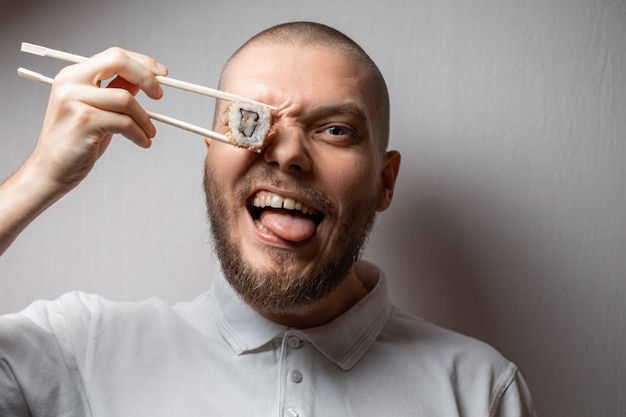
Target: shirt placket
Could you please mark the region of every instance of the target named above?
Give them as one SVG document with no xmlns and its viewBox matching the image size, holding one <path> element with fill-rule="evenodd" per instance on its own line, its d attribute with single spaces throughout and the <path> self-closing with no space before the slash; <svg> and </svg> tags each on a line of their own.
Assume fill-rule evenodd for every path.
<svg viewBox="0 0 626 417">
<path fill-rule="evenodd" d="M 286 331 L 282 340 L 281 347 L 280 378 L 281 384 L 278 417 L 307 417 L 312 415 L 313 394 L 312 393 L 312 377 L 310 365 L 310 359 L 312 346 L 308 343 L 300 332 L 294 331 Z"/>
</svg>

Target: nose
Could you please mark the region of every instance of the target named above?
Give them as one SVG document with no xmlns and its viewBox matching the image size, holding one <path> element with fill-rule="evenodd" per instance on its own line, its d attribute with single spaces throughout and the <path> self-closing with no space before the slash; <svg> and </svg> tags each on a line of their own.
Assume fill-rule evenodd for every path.
<svg viewBox="0 0 626 417">
<path fill-rule="evenodd" d="M 308 141 L 306 134 L 301 127 L 294 126 L 275 126 L 275 131 L 271 138 L 268 145 L 264 151 L 264 160 L 269 164 L 279 169 L 280 171 L 291 174 L 300 174 L 309 172 L 312 168 L 312 164 L 309 152 Z"/>
</svg>

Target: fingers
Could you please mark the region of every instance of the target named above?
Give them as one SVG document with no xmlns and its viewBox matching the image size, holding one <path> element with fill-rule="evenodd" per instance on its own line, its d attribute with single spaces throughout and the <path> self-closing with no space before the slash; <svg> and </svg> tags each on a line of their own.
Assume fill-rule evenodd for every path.
<svg viewBox="0 0 626 417">
<path fill-rule="evenodd" d="M 167 69 L 150 57 L 116 48 L 111 48 L 81 63 L 66 67 L 55 77 L 46 114 L 37 145 L 29 159 L 30 163 L 44 178 L 52 179 L 51 183 L 72 187 L 78 184 L 85 177 L 108 146 L 113 134 L 121 134 L 141 147 L 149 147 L 157 131 L 145 110 L 139 105 L 134 96 L 141 90 L 154 99 L 161 98 L 163 91 L 154 76 L 167 74 Z M 115 77 L 108 88 L 100 88 L 100 81 Z"/>
<path fill-rule="evenodd" d="M 128 82 L 127 86 L 137 86 L 153 99 L 158 99 L 162 97 L 163 91 L 156 79 L 155 75 L 167 75 L 167 68 L 152 58 L 142 54 L 127 51 L 121 48 L 114 47 L 95 55 L 85 62 L 67 67 L 57 76 L 62 78 L 68 77 L 77 82 L 99 86 L 101 81 L 117 76 Z"/>
<path fill-rule="evenodd" d="M 117 75 L 113 85 L 109 87 L 116 87 L 122 80 L 128 83 L 127 85 L 137 86 L 153 99 L 160 99 L 163 94 L 162 88 L 155 78 L 156 75 L 167 75 L 167 68 L 160 64 L 154 59 L 145 55 L 124 50 L 120 48 L 111 48 L 95 56 L 93 62 L 97 65 L 100 58 L 114 64 L 115 68 L 115 73 L 104 73 L 104 80 Z M 107 69 L 111 72 L 111 66 Z"/>
<path fill-rule="evenodd" d="M 122 88 L 106 88 L 96 94 L 85 94 L 85 96 L 80 98 L 84 103 L 97 109 L 102 110 L 102 114 L 94 115 L 101 123 L 104 132 L 114 134 L 121 134 L 142 147 L 150 147 L 151 140 L 156 134 L 156 129 L 148 115 L 135 99 L 132 93 Z"/>
<path fill-rule="evenodd" d="M 133 95 L 133 96 L 137 94 L 139 90 L 139 86 L 133 84 L 129 82 L 123 78 L 118 76 L 113 79 L 107 86 L 107 88 L 119 88 L 127 90 L 129 93 Z"/>
<path fill-rule="evenodd" d="M 60 71 L 55 79 L 56 101 L 68 103 L 75 100 L 103 111 L 96 114 L 83 109 L 89 116 L 88 120 L 94 128 L 99 128 L 106 133 L 120 133 L 142 147 L 150 147 L 151 139 L 157 131 L 145 111 L 133 97 L 139 90 L 143 90 L 150 98 L 160 99 L 164 92 L 154 76 L 167 74 L 167 68 L 151 57 L 117 48 L 111 48 L 79 64 L 69 66 Z M 116 76 L 105 89 L 100 88 L 100 81 Z"/>
<path fill-rule="evenodd" d="M 58 128 L 62 127 L 68 131 L 72 131 L 74 136 L 89 138 L 98 142 L 98 138 L 103 138 L 108 134 L 121 134 L 138 145 L 146 148 L 150 146 L 151 140 L 156 134 L 156 129 L 148 115 L 136 100 L 132 93 L 122 88 L 102 88 L 90 86 L 57 84 L 53 88 L 49 109 L 52 122 Z"/>
</svg>

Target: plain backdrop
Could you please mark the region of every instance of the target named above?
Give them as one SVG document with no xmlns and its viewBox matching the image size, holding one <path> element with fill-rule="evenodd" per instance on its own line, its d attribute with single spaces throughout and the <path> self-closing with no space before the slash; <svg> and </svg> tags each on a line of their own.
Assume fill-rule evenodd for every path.
<svg viewBox="0 0 626 417">
<path fill-rule="evenodd" d="M 27 41 L 87 56 L 114 44 L 152 55 L 168 66 L 172 77 L 214 87 L 223 62 L 246 38 L 271 25 L 291 20 L 312 20 L 333 25 L 358 41 L 378 63 L 389 84 L 392 104 L 392 146 L 404 155 L 394 206 L 380 216 L 364 256 L 387 270 L 395 303 L 436 323 L 487 341 L 519 365 L 532 391 L 540 415 L 576 417 L 626 416 L 626 281 L 626 3 L 621 0 L 485 0 L 317 1 L 270 0 L 259 2 L 236 0 L 154 1 L 2 0 L 0 11 L 0 179 L 9 176 L 27 156 L 36 142 L 47 100 L 49 87 L 16 78 L 19 65 L 53 76 L 65 63 L 20 53 L 20 42 Z M 151 150 L 141 150 L 118 136 L 86 182 L 35 221 L 0 260 L 0 313 L 16 311 L 38 298 L 54 298 L 69 290 L 96 292 L 113 299 L 134 300 L 156 295 L 172 302 L 189 299 L 209 286 L 215 269 L 201 188 L 204 142 L 199 136 L 158 124 L 159 133 Z M 210 128 L 213 100 L 168 89 L 160 104 L 141 99 L 145 107 Z"/>
</svg>

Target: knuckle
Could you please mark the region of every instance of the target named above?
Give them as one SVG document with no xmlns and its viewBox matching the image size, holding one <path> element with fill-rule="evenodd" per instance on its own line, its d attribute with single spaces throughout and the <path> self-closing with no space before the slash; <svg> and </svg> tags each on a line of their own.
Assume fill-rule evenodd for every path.
<svg viewBox="0 0 626 417">
<path fill-rule="evenodd" d="M 74 97 L 73 91 L 74 90 L 63 84 L 56 84 L 53 89 L 52 91 L 53 97 L 62 102 L 66 102 L 70 100 Z"/>
<path fill-rule="evenodd" d="M 133 105 L 135 101 L 135 100 L 132 94 L 128 91 L 124 89 L 114 89 L 117 90 L 112 93 L 116 95 L 116 100 L 125 108 Z"/>
<path fill-rule="evenodd" d="M 78 97 L 80 92 L 73 86 L 69 84 L 62 84 L 64 83 L 57 84 L 55 83 L 51 92 L 51 98 L 54 102 L 56 108 L 60 110 L 66 108 L 72 107 L 72 103 L 74 103 L 80 100 Z"/>
<path fill-rule="evenodd" d="M 86 105 L 80 105 L 82 106 L 77 106 L 73 109 L 72 114 L 74 115 L 76 124 L 82 126 L 88 126 L 93 124 L 99 119 L 97 115 L 97 111 L 93 107 Z"/>
<path fill-rule="evenodd" d="M 125 50 L 117 46 L 113 46 L 108 48 L 107 48 L 105 52 L 114 56 L 117 55 L 123 55 L 125 54 Z"/>
<path fill-rule="evenodd" d="M 54 78 L 55 84 L 59 84 L 59 83 L 63 84 L 71 81 L 74 79 L 74 75 L 76 66 L 76 64 L 74 64 L 62 68 L 57 74 Z"/>
<path fill-rule="evenodd" d="M 125 50 L 119 47 L 109 47 L 105 52 L 108 58 L 109 59 L 113 62 L 118 64 L 121 63 L 127 59 L 128 57 Z"/>
<path fill-rule="evenodd" d="M 120 128 L 121 128 L 123 132 L 130 132 L 134 131 L 135 125 L 135 123 L 133 119 L 129 116 L 125 116 L 121 118 L 120 124 Z"/>
</svg>

